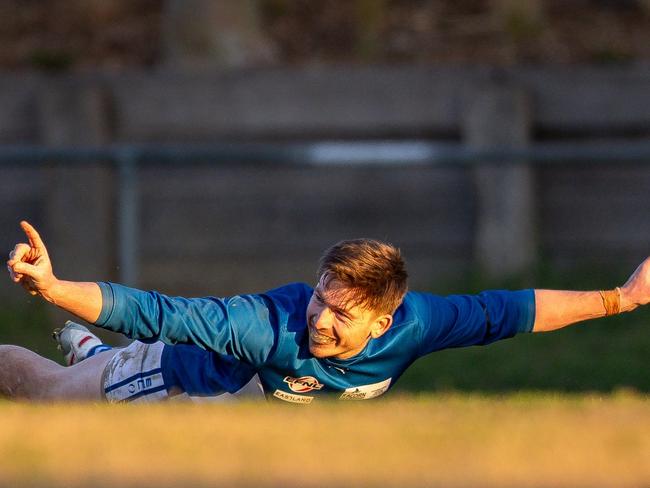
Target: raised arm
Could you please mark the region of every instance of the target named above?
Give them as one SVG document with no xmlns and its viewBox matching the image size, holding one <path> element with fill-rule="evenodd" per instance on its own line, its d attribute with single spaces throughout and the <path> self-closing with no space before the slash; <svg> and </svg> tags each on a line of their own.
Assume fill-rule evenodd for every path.
<svg viewBox="0 0 650 488">
<path fill-rule="evenodd" d="M 48 252 L 39 234 L 33 226 L 26 221 L 22 221 L 20 225 L 26 235 L 28 243 L 20 243 L 16 245 L 9 255 L 7 266 L 12 281 L 22 285 L 30 294 L 42 296 L 47 301 L 93 324 L 99 316 L 102 308 L 102 295 L 99 286 L 93 282 L 74 282 L 59 280 L 54 274 Z"/>
<path fill-rule="evenodd" d="M 650 257 L 642 262 L 624 285 L 613 290 L 601 291 L 570 291 L 548 290 L 535 290 L 536 315 L 533 332 L 541 332 L 555 330 L 581 321 L 634 310 L 639 306 L 650 302 Z"/>
<path fill-rule="evenodd" d="M 225 354 L 233 355 L 252 364 L 262 364 L 274 347 L 277 329 L 271 322 L 270 316 L 278 316 L 277 306 L 271 314 L 267 300 L 261 295 L 235 296 L 227 299 L 170 297 L 158 293 L 138 290 L 111 283 L 75 282 L 60 280 L 54 275 L 47 250 L 38 232 L 29 223 L 22 221 L 21 226 L 27 237 L 29 243 L 18 243 L 11 252 L 6 265 L 12 280 L 20 284 L 32 295 L 38 295 L 65 310 L 101 327 L 121 333 L 133 339 L 148 340 L 161 340 L 167 343 L 184 343 L 193 344 Z"/>
</svg>

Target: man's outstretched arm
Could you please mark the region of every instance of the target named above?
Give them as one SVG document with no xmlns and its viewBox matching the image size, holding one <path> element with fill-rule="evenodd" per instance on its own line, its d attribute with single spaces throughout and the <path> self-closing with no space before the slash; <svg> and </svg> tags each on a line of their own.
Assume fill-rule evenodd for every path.
<svg viewBox="0 0 650 488">
<path fill-rule="evenodd" d="M 535 290 L 536 314 L 533 332 L 541 332 L 555 330 L 577 322 L 595 318 L 603 317 L 610 314 L 631 311 L 650 302 L 650 257 L 640 265 L 624 285 L 616 289 L 604 292 L 596 291 L 570 291 L 548 290 Z"/>
<path fill-rule="evenodd" d="M 31 295 L 40 295 L 49 302 L 91 323 L 95 323 L 102 309 L 102 295 L 99 286 L 93 282 L 74 282 L 59 280 L 53 273 L 51 262 L 46 248 L 36 229 L 27 222 L 23 220 L 20 224 L 29 242 L 17 244 L 11 252 L 6 266 L 13 282 L 21 284 Z"/>
<path fill-rule="evenodd" d="M 258 296 L 239 296 L 228 299 L 208 298 L 187 299 L 180 297 L 170 297 L 154 292 L 147 292 L 109 283 L 75 282 L 59 280 L 53 273 L 47 250 L 37 231 L 28 222 L 20 222 L 29 242 L 17 244 L 10 254 L 7 266 L 12 280 L 22 285 L 31 295 L 38 295 L 65 310 L 91 323 L 134 339 L 157 339 L 167 343 L 190 343 L 225 354 L 230 354 L 251 364 L 262 364 L 273 349 L 275 338 L 275 330 L 269 320 L 270 315 L 266 301 Z"/>
</svg>

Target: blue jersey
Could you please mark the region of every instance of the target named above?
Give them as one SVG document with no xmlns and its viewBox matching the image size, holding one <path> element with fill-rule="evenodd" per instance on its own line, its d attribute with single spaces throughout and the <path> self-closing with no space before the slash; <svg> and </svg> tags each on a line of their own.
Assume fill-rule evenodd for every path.
<svg viewBox="0 0 650 488">
<path fill-rule="evenodd" d="M 192 298 L 170 297 L 154 292 L 145 292 L 110 283 L 100 283 L 104 305 L 96 324 L 135 339 L 149 341 L 160 340 L 168 344 L 191 344 L 201 347 L 188 349 L 165 348 L 164 362 L 178 362 L 178 355 L 196 354 L 191 371 L 175 373 L 178 377 L 168 378 L 170 382 L 194 381 L 196 390 L 209 389 L 211 381 L 227 391 L 257 371 L 267 397 L 298 403 L 311 403 L 314 399 L 327 395 L 343 399 L 370 399 L 387 392 L 414 360 L 431 352 L 447 348 L 486 344 L 532 330 L 535 314 L 534 290 L 513 291 L 488 291 L 475 295 L 457 295 L 445 297 L 409 291 L 393 316 L 393 324 L 381 337 L 370 340 L 360 354 L 348 359 L 314 358 L 309 350 L 306 310 L 314 289 L 304 284 L 290 284 L 261 294 L 241 295 L 225 298 Z"/>
</svg>

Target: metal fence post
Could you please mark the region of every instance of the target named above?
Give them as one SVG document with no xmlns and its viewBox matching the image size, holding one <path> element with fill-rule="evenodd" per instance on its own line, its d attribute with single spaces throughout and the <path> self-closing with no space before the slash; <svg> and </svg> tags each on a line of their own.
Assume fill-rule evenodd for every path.
<svg viewBox="0 0 650 488">
<path fill-rule="evenodd" d="M 139 277 L 138 244 L 138 203 L 137 174 L 138 152 L 133 148 L 125 148 L 117 151 L 116 160 L 118 172 L 118 241 L 118 276 L 121 283 L 130 286 L 137 286 Z"/>
<path fill-rule="evenodd" d="M 477 213 L 475 244 L 475 261 L 483 272 L 493 278 L 504 278 L 527 272 L 534 263 L 537 252 L 534 181 L 533 167 L 525 160 L 488 162 L 479 160 L 473 172 L 476 191 Z M 532 121 L 530 101 L 527 93 L 520 88 L 509 84 L 496 82 L 489 85 L 482 85 L 472 98 L 464 118 L 464 137 L 469 147 L 475 150 L 519 150 L 527 148 L 530 142 Z"/>
</svg>

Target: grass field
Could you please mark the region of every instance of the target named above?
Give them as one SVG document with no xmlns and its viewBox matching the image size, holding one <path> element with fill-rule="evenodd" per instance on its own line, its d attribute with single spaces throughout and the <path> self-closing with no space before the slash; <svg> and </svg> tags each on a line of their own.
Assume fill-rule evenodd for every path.
<svg viewBox="0 0 650 488">
<path fill-rule="evenodd" d="M 373 402 L 327 403 L 306 408 L 267 404 L 159 404 L 154 406 L 73 404 L 47 405 L 0 403 L 0 486 L 24 487 L 186 486 L 346 486 L 543 487 L 547 486 L 590 487 L 595 486 L 650 487 L 650 397 L 624 392 L 613 396 L 531 394 L 484 396 L 461 394 L 398 396 Z"/>
</svg>

